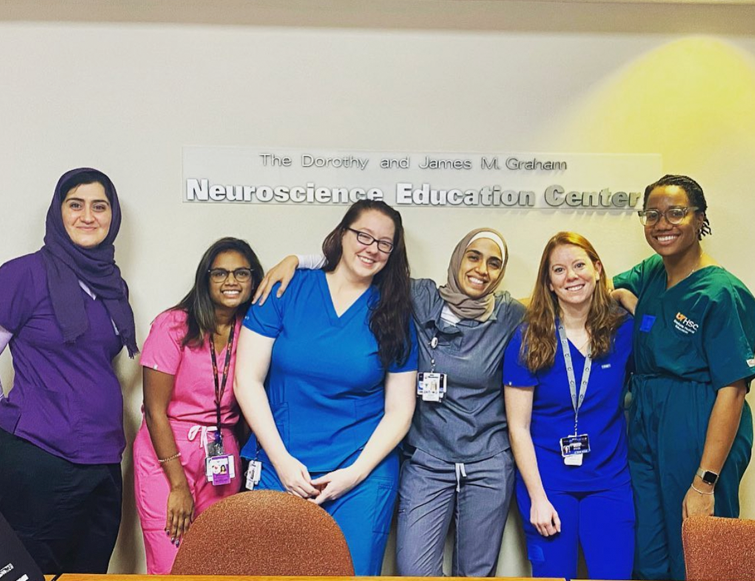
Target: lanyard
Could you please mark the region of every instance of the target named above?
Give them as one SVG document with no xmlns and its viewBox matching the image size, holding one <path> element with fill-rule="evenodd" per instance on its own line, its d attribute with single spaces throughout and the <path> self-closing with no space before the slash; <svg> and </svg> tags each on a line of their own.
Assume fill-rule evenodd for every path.
<svg viewBox="0 0 755 581">
<path fill-rule="evenodd" d="M 235 318 L 231 327 L 228 342 L 226 348 L 226 354 L 224 366 L 222 383 L 219 382 L 218 371 L 214 341 L 214 337 L 210 337 L 210 349 L 214 382 L 214 387 L 216 411 L 216 419 L 217 425 L 216 440 L 220 440 L 221 428 L 221 399 L 225 390 L 230 366 L 236 323 Z"/>
<path fill-rule="evenodd" d="M 588 353 L 585 360 L 579 392 L 576 391 L 576 383 L 570 350 L 565 330 L 560 320 L 558 323 L 558 332 L 567 373 L 572 404 L 575 414 L 575 419 L 574 434 L 577 435 L 578 431 L 578 414 L 586 393 L 588 385 L 591 368 L 591 354 L 589 345 L 588 347 Z"/>
</svg>

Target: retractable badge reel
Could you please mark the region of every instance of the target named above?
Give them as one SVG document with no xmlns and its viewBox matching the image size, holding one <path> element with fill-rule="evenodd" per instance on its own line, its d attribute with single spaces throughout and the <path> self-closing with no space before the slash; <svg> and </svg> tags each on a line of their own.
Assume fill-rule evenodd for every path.
<svg viewBox="0 0 755 581">
<path fill-rule="evenodd" d="M 419 373 L 417 377 L 418 381 L 417 386 L 417 395 L 421 397 L 423 401 L 440 402 L 446 394 L 447 388 L 447 374 L 435 372 L 435 361 L 434 353 L 431 357 L 431 371 Z M 429 343 L 431 349 L 434 352 L 438 345 L 438 339 L 436 335 Z"/>
</svg>

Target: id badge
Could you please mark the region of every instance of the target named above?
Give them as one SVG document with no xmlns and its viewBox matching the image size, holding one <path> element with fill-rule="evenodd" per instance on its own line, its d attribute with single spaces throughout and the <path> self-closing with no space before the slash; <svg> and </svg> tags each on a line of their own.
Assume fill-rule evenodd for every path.
<svg viewBox="0 0 755 581">
<path fill-rule="evenodd" d="M 590 452 L 590 446 L 588 434 L 566 436 L 560 439 L 560 444 L 561 452 L 565 465 L 578 466 L 582 466 L 583 455 Z"/>
<path fill-rule="evenodd" d="M 214 487 L 229 484 L 235 476 L 235 465 L 233 455 L 223 454 L 225 455 L 206 457 L 206 473 L 207 481 L 212 483 Z"/>
<path fill-rule="evenodd" d="M 418 374 L 418 381 L 417 394 L 421 396 L 423 401 L 429 401 L 438 402 L 446 395 L 446 386 L 447 376 L 445 373 L 425 372 Z"/>
<path fill-rule="evenodd" d="M 255 460 L 250 462 L 246 475 L 246 490 L 253 490 L 255 486 L 259 483 L 261 477 L 262 465 L 260 461 Z"/>
<path fill-rule="evenodd" d="M 223 448 L 222 438 L 217 437 L 207 442 L 205 450 L 207 458 L 221 456 L 225 455 L 224 446 Z"/>
</svg>

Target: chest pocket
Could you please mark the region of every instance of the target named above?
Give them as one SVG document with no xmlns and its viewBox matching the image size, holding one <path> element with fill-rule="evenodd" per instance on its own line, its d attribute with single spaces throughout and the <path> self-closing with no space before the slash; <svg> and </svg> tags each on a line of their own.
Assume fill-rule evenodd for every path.
<svg viewBox="0 0 755 581">
<path fill-rule="evenodd" d="M 695 360 L 700 360 L 703 356 L 699 349 L 699 338 L 702 332 L 698 321 L 674 309 L 666 307 L 659 315 L 650 334 L 653 355 L 663 369 L 675 369 L 681 365 L 691 368 L 697 367 L 692 364 Z"/>
<path fill-rule="evenodd" d="M 456 352 L 461 350 L 463 338 L 461 333 L 443 333 L 438 330 L 437 335 L 438 343 L 437 348 L 441 348 L 448 352 Z"/>
</svg>

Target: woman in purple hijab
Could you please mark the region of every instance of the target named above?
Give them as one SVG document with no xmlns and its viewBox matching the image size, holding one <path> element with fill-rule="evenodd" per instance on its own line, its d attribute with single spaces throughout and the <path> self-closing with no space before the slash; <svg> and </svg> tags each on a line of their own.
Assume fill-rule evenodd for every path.
<svg viewBox="0 0 755 581">
<path fill-rule="evenodd" d="M 66 173 L 59 179 L 47 216 L 44 244 L 40 251 L 11 260 L 0 267 L 0 353 L 9 345 L 15 374 L 13 386 L 5 396 L 0 389 L 0 509 L 44 573 L 106 573 L 121 519 L 121 455 L 125 446 L 122 394 L 112 361 L 125 345 L 132 358 L 137 352 L 133 314 L 128 301 L 128 289 L 115 263 L 113 243 L 120 228 L 121 212 L 115 188 L 106 174 L 91 168 L 77 168 Z"/>
</svg>

